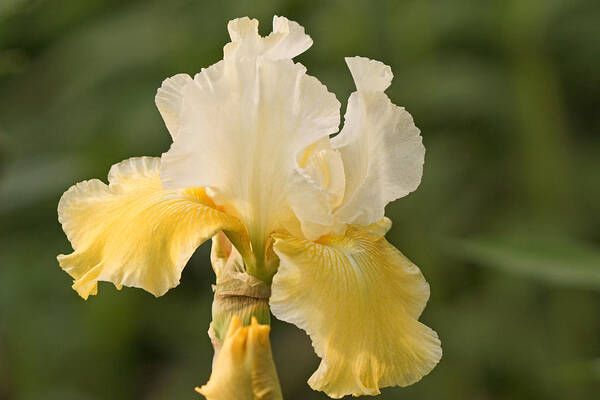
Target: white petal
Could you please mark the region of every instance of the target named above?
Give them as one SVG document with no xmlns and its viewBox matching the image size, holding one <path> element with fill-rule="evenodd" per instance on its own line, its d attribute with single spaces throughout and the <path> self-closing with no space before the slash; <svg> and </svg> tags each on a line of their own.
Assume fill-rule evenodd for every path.
<svg viewBox="0 0 600 400">
<path fill-rule="evenodd" d="M 176 137 L 179 127 L 179 114 L 181 110 L 183 101 L 182 90 L 188 83 L 192 82 L 192 78 L 186 74 L 177 74 L 175 76 L 165 79 L 162 84 L 161 88 L 159 88 L 155 97 L 155 102 L 160 113 L 173 139 Z"/>
<path fill-rule="evenodd" d="M 304 67 L 288 59 L 272 60 L 261 58 L 247 58 L 233 61 L 222 61 L 196 75 L 193 84 L 186 85 L 183 91 L 184 99 L 179 132 L 170 150 L 164 154 L 161 176 L 164 186 L 170 188 L 209 187 L 214 200 L 245 222 L 253 241 L 255 253 L 259 259 L 269 233 L 276 229 L 290 211 L 293 203 L 308 203 L 323 196 L 327 199 L 327 193 L 300 172 L 297 161 L 300 154 L 307 146 L 335 132 L 339 123 L 339 102 L 318 80 L 307 75 Z M 317 213 L 306 220 L 332 219 L 328 209 L 316 208 Z"/>
<path fill-rule="evenodd" d="M 299 24 L 284 17 L 274 16 L 273 21 L 273 32 L 270 36 L 273 44 L 266 56 L 272 59 L 292 58 L 304 52 L 312 46 L 313 42 L 309 35 L 306 34 L 304 28 Z"/>
<path fill-rule="evenodd" d="M 336 211 L 336 218 L 345 223 L 367 225 L 384 217 L 384 208 L 390 202 L 406 195 L 417 188 L 421 180 L 425 151 L 419 129 L 415 126 L 412 117 L 404 108 L 394 105 L 383 92 L 391 80 L 391 71 L 383 64 L 363 58 L 347 59 L 358 89 L 350 97 L 346 114 L 344 127 L 338 136 L 332 139 L 333 147 L 340 151 L 344 164 L 346 181 L 344 200 L 341 206 Z"/>
<path fill-rule="evenodd" d="M 344 168 L 343 161 L 339 152 L 331 147 L 331 143 L 329 138 L 324 138 L 307 148 L 301 158 L 300 165 L 306 173 L 324 189 L 329 193 L 329 201 L 332 208 L 336 207 L 342 202 L 344 195 L 345 183 Z"/>
<path fill-rule="evenodd" d="M 383 92 L 390 86 L 393 78 L 393 74 L 390 67 L 378 61 L 362 57 L 348 57 L 345 59 L 349 68 L 358 91 L 376 91 Z"/>
<path fill-rule="evenodd" d="M 291 192 L 288 198 L 292 209 L 301 226 L 301 233 L 296 229 L 294 221 L 287 221 L 285 227 L 289 232 L 293 232 L 314 241 L 323 235 L 333 232 L 339 232 L 345 227 L 333 218 L 332 210 L 339 205 L 343 198 L 345 181 L 344 172 L 344 166 L 339 152 L 331 148 L 330 138 L 325 137 L 307 147 L 299 158 L 299 169 L 296 178 L 303 181 L 297 182 L 296 187 L 306 189 Z M 312 187 L 312 191 L 308 197 L 306 186 Z"/>
<path fill-rule="evenodd" d="M 226 59 L 262 56 L 271 60 L 286 59 L 290 59 L 306 51 L 313 43 L 311 38 L 305 32 L 303 27 L 294 21 L 289 21 L 287 18 L 275 16 L 273 20 L 273 32 L 266 37 L 261 37 L 258 32 L 258 20 L 246 17 L 240 18 L 230 21 L 228 25 L 228 29 L 232 42 L 226 45 L 224 49 L 224 55 Z"/>
<path fill-rule="evenodd" d="M 289 182 L 289 192 L 287 195 L 287 200 L 293 215 L 287 217 L 297 219 L 301 227 L 302 236 L 315 240 L 321 236 L 329 232 L 334 222 L 329 199 L 330 197 L 326 189 L 322 188 L 311 176 L 301 169 L 297 169 L 291 176 Z M 289 229 L 288 221 L 283 221 L 279 227 Z"/>
</svg>

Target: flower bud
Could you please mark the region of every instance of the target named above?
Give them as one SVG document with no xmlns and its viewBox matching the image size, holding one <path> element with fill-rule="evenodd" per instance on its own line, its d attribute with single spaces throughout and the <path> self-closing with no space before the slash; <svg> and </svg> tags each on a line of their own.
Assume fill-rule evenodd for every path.
<svg viewBox="0 0 600 400">
<path fill-rule="evenodd" d="M 282 394 L 272 355 L 269 337 L 270 326 L 258 324 L 256 317 L 252 317 L 252 323 L 245 327 L 237 316 L 232 316 L 229 328 L 221 349 L 215 360 L 211 377 L 205 385 L 195 390 L 210 400 L 282 400 Z"/>
</svg>

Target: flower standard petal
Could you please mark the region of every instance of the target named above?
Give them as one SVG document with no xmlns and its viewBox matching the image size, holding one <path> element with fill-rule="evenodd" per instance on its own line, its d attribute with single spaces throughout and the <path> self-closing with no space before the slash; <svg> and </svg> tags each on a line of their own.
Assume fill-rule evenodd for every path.
<svg viewBox="0 0 600 400">
<path fill-rule="evenodd" d="M 225 59 L 197 74 L 193 82 L 184 87 L 182 93 L 184 99 L 179 120 L 179 131 L 170 149 L 162 158 L 161 178 L 166 188 L 206 187 L 213 199 L 229 213 L 238 217 L 248 228 L 257 262 L 263 261 L 269 234 L 280 228 L 291 212 L 295 212 L 303 225 L 314 221 L 333 222 L 328 203 L 328 192 L 302 172 L 297 160 L 305 148 L 337 131 L 339 123 L 339 101 L 315 78 L 307 75 L 305 67 L 282 56 L 269 56 L 262 47 L 266 38 L 258 37 L 256 21 L 242 18 L 229 25 L 233 43 L 238 47 L 235 56 L 225 51 Z M 288 36 L 295 49 L 304 48 L 298 44 L 303 35 L 298 32 L 297 26 L 288 24 Z M 319 203 L 319 207 L 303 208 L 300 204 Z M 284 39 L 278 42 L 278 52 L 288 42 Z M 290 51 L 286 55 L 291 56 L 299 50 Z"/>
<path fill-rule="evenodd" d="M 129 159 L 113 166 L 109 173 L 109 186 L 98 180 L 83 181 L 70 188 L 61 198 L 58 209 L 59 219 L 74 249 L 73 254 L 57 256 L 61 267 L 74 278 L 73 288 L 85 299 L 91 294 L 97 294 L 97 281 L 110 281 L 119 288 L 123 285 L 137 287 L 159 296 L 178 284 L 182 270 L 196 248 L 220 230 L 228 231 L 235 237 L 245 234 L 240 222 L 218 210 L 202 189 L 170 190 L 163 189 L 159 178 L 160 159 L 147 157 Z"/>
<path fill-rule="evenodd" d="M 307 50 L 313 43 L 311 38 L 305 32 L 303 27 L 297 23 L 284 17 L 274 16 L 273 21 L 273 32 L 266 37 L 260 37 L 258 30 L 258 20 L 246 17 L 234 19 L 228 23 L 228 30 L 232 41 L 226 45 L 224 49 L 224 55 L 225 59 L 261 56 L 272 60 L 285 59 L 291 59 Z"/>
<path fill-rule="evenodd" d="M 304 28 L 299 24 L 284 17 L 278 16 L 273 16 L 273 33 L 268 37 L 276 37 L 272 40 L 273 44 L 266 55 L 271 59 L 292 58 L 304 52 L 312 46 L 313 42 L 309 35 L 306 34 Z"/>
<path fill-rule="evenodd" d="M 367 225 L 379 220 L 384 216 L 384 208 L 389 202 L 406 195 L 417 188 L 421 180 L 425 151 L 419 129 L 415 126 L 412 117 L 404 108 L 394 105 L 383 91 L 391 84 L 392 76 L 391 69 L 383 63 L 360 57 L 354 57 L 346 59 L 358 90 L 350 96 L 343 129 L 332 141 L 333 147 L 340 151 L 344 163 L 346 180 L 344 201 L 336 211 L 336 216 L 340 221 L 351 224 Z"/>
<path fill-rule="evenodd" d="M 155 98 L 155 102 L 159 111 L 172 138 L 174 139 L 178 133 L 180 114 L 183 104 L 183 89 L 188 83 L 192 82 L 192 78 L 186 74 L 179 74 L 164 80 L 161 86 L 158 90 Z"/>
<path fill-rule="evenodd" d="M 282 395 L 272 355 L 269 337 L 270 326 L 266 325 L 260 325 L 254 317 L 249 326 L 242 326 L 240 319 L 234 316 L 231 321 L 224 343 L 216 357 L 210 379 L 204 386 L 195 389 L 209 400 L 282 400 Z"/>
<path fill-rule="evenodd" d="M 343 235 L 328 235 L 314 242 L 284 234 L 276 235 L 274 248 L 280 259 L 280 267 L 272 282 L 271 310 L 277 318 L 293 323 L 310 334 L 316 353 L 323 359 L 319 367 L 308 381 L 313 389 L 323 391 L 335 399 L 350 394 L 378 394 L 380 387 L 410 385 L 431 371 L 441 357 L 440 342 L 435 332 L 417 320 L 429 296 L 429 287 L 418 268 L 386 241 L 383 235 L 389 226 L 389 219 L 366 227 L 350 226 Z"/>
<path fill-rule="evenodd" d="M 345 180 L 343 163 L 340 153 L 336 150 L 331 148 L 330 138 L 325 137 L 307 147 L 299 158 L 296 179 L 300 180 L 295 186 L 302 190 L 293 191 L 287 197 L 294 215 L 292 221 L 282 225 L 289 232 L 311 240 L 315 240 L 324 235 L 333 232 L 338 232 L 345 227 L 333 218 L 333 210 L 343 201 Z M 312 191 L 308 191 L 305 187 L 310 187 Z M 296 228 L 299 222 L 300 229 Z"/>
</svg>

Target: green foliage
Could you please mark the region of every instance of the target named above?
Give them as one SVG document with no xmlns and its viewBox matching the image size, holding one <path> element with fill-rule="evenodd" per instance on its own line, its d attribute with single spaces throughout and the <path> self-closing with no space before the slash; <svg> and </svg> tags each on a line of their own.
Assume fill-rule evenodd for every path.
<svg viewBox="0 0 600 400">
<path fill-rule="evenodd" d="M 467 260 L 475 262 L 479 265 L 492 267 L 504 271 L 561 286 L 580 288 L 600 289 L 600 252 L 597 248 L 585 245 L 568 239 L 544 238 L 536 234 L 520 235 L 510 234 L 498 237 L 475 240 L 463 240 L 450 242 L 449 247 L 453 252 Z"/>
<path fill-rule="evenodd" d="M 424 177 L 420 189 L 386 208 L 395 225 L 387 237 L 422 269 L 431 286 L 432 297 L 422 319 L 439 332 L 445 352 L 441 364 L 417 386 L 384 390 L 381 399 L 594 399 L 600 391 L 600 295 L 598 291 L 600 228 L 600 8 L 597 0 L 463 0 L 311 1 L 301 0 L 217 1 L 177 0 L 0 0 L 0 399 L 198 399 L 192 388 L 207 381 L 213 353 L 207 334 L 214 279 L 206 245 L 198 250 L 184 271 L 181 285 L 158 300 L 140 290 L 100 285 L 99 295 L 84 302 L 70 289 L 71 281 L 59 268 L 54 256 L 71 251 L 55 215 L 59 197 L 73 182 L 96 177 L 105 179 L 110 165 L 132 156 L 157 156 L 168 149 L 170 139 L 152 100 L 163 79 L 179 72 L 194 73 L 220 59 L 228 19 L 246 15 L 260 18 L 262 32 L 268 32 L 273 13 L 302 22 L 316 44 L 298 59 L 344 103 L 353 86 L 342 57 L 361 54 L 390 64 L 396 76 L 388 92 L 393 101 L 408 108 L 422 132 L 427 151 Z M 273 321 L 273 350 L 286 400 L 325 399 L 305 384 L 318 362 L 306 335 L 293 326 Z"/>
</svg>

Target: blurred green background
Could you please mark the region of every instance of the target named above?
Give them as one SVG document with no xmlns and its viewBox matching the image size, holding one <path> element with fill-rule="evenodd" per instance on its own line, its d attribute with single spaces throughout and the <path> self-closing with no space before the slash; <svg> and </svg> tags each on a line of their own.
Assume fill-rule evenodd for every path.
<svg viewBox="0 0 600 400">
<path fill-rule="evenodd" d="M 226 22 L 245 15 L 259 18 L 263 35 L 269 32 L 273 13 L 301 22 L 316 44 L 298 59 L 344 102 L 354 87 L 343 56 L 363 55 L 392 65 L 396 77 L 388 93 L 394 102 L 407 107 L 421 129 L 427 150 L 424 178 L 419 190 L 386 209 L 395 224 L 388 238 L 421 267 L 433 291 L 422 320 L 440 333 L 445 355 L 435 371 L 413 387 L 384 389 L 382 399 L 596 399 L 600 392 L 600 6 L 598 0 L 314 1 L 268 1 L 208 2 L 185 0 L 0 0 L 0 399 L 197 399 L 192 387 L 207 381 L 213 352 L 206 332 L 210 318 L 212 272 L 208 262 L 209 244 L 202 245 L 184 271 L 181 285 L 158 299 L 138 289 L 115 290 L 111 284 L 100 284 L 100 295 L 83 302 L 70 287 L 71 279 L 60 270 L 54 256 L 72 250 L 57 221 L 56 206 L 61 194 L 74 182 L 95 177 L 105 180 L 109 166 L 131 156 L 160 155 L 171 141 L 153 101 L 162 79 L 180 72 L 194 73 L 220 59 L 227 37 Z M 326 399 L 322 393 L 312 392 L 305 382 L 319 363 L 305 334 L 294 326 L 275 321 L 271 339 L 286 399 Z"/>
</svg>

